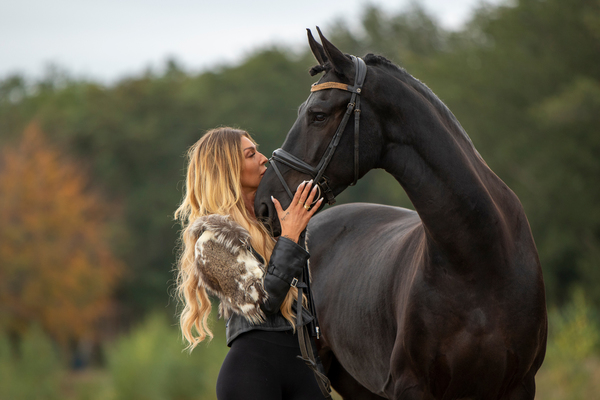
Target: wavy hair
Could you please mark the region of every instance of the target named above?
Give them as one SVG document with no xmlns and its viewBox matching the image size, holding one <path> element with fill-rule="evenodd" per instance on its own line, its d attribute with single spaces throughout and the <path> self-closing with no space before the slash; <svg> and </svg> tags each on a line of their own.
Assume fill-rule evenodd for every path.
<svg viewBox="0 0 600 400">
<path fill-rule="evenodd" d="M 177 295 L 184 306 L 180 314 L 180 325 L 184 339 L 188 342 L 188 348 L 191 352 L 202 340 L 214 337 L 207 323 L 212 307 L 205 288 L 200 283 L 197 275 L 194 271 L 194 248 L 197 238 L 189 227 L 197 218 L 211 214 L 227 215 L 250 233 L 252 246 L 268 264 L 275 242 L 263 225 L 246 209 L 242 195 L 241 178 L 243 155 L 241 140 L 243 135 L 256 144 L 247 131 L 226 127 L 220 127 L 207 132 L 187 151 L 187 171 L 185 191 L 183 199 L 175 213 L 175 218 L 179 220 L 183 228 L 181 232 L 180 249 L 177 266 Z M 280 308 L 283 315 L 294 328 L 294 316 L 291 306 L 297 298 L 297 289 L 292 286 Z"/>
</svg>

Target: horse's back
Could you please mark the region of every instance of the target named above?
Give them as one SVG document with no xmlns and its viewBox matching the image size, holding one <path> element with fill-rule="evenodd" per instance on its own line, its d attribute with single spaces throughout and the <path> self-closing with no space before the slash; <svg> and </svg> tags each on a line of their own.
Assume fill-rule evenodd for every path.
<svg viewBox="0 0 600 400">
<path fill-rule="evenodd" d="M 377 204 L 365 203 L 351 203 L 330 208 L 315 215 L 311 220 L 308 227 L 308 231 L 310 235 L 311 241 L 331 241 L 333 236 L 339 235 L 350 230 L 359 230 L 365 234 L 387 233 L 385 231 L 389 229 L 396 231 L 413 228 L 416 225 L 420 225 L 421 222 L 416 212 L 405 208 Z"/>
</svg>

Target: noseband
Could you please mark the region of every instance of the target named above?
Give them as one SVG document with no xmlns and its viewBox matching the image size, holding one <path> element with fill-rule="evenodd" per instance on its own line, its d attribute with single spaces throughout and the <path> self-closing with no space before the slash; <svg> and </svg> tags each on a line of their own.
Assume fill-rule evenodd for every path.
<svg viewBox="0 0 600 400">
<path fill-rule="evenodd" d="M 353 111 L 355 113 L 354 136 L 354 180 L 351 186 L 356 184 L 359 177 L 359 125 L 361 109 L 360 108 L 360 97 L 367 70 L 366 65 L 362 59 L 351 55 L 355 68 L 355 75 L 354 86 L 349 85 L 337 82 L 327 82 L 319 84 L 316 83 L 311 86 L 311 93 L 322 90 L 329 89 L 341 89 L 352 93 L 350 101 L 347 106 L 347 109 L 328 147 L 317 166 L 313 167 L 304 161 L 281 148 L 274 151 L 270 160 L 271 165 L 289 196 L 293 200 L 294 194 L 290 189 L 277 166 L 277 163 L 282 163 L 295 170 L 311 176 L 313 180 L 318 186 L 321 193 L 327 198 L 327 202 L 331 205 L 335 203 L 335 197 L 329 185 L 328 178 L 324 176 L 324 172 L 328 165 L 339 143 L 342 134 Z M 317 200 L 321 195 L 316 197 Z"/>
</svg>

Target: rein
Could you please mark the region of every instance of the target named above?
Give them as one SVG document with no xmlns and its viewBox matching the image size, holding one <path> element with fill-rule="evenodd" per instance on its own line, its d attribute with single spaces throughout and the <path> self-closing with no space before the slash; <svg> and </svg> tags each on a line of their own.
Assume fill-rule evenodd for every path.
<svg viewBox="0 0 600 400">
<path fill-rule="evenodd" d="M 294 196 L 277 165 L 278 162 L 284 164 L 293 169 L 311 176 L 314 182 L 319 188 L 320 193 L 317 199 L 320 197 L 322 192 L 326 198 L 329 205 L 335 204 L 335 197 L 329 185 L 329 180 L 323 175 L 339 143 L 342 134 L 348 122 L 350 116 L 353 111 L 355 115 L 354 134 L 354 180 L 351 186 L 355 185 L 359 177 L 359 131 L 360 115 L 361 111 L 360 106 L 360 96 L 366 75 L 367 67 L 363 60 L 359 57 L 351 56 L 355 66 L 355 78 L 353 86 L 337 82 L 314 83 L 311 87 L 311 93 L 322 90 L 333 89 L 338 89 L 347 91 L 352 93 L 350 101 L 347 106 L 346 111 L 336 131 L 323 156 L 317 166 L 313 167 L 304 161 L 281 148 L 274 151 L 269 161 L 275 172 L 289 196 L 292 200 Z"/>
</svg>

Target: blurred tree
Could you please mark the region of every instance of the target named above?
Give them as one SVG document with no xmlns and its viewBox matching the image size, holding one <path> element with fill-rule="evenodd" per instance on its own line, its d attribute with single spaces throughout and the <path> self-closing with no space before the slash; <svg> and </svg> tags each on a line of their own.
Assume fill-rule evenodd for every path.
<svg viewBox="0 0 600 400">
<path fill-rule="evenodd" d="M 322 31 L 344 52 L 360 55 L 370 52 L 383 54 L 427 84 L 453 111 L 488 164 L 519 196 L 530 220 L 546 276 L 549 302 L 563 301 L 570 285 L 580 282 L 586 293 L 594 292 L 599 280 L 597 264 L 600 235 L 600 220 L 596 211 L 600 200 L 597 188 L 598 152 L 596 88 L 600 79 L 600 2 L 588 0 L 574 0 L 567 5 L 561 0 L 523 0 L 497 5 L 484 5 L 464 28 L 454 32 L 446 30 L 418 4 L 399 14 L 387 13 L 374 6 L 365 7 L 360 27 L 351 26 L 341 19 Z M 189 74 L 171 60 L 160 74 L 152 71 L 123 80 L 107 88 L 94 82 L 76 81 L 55 67 L 37 84 L 15 75 L 0 82 L 0 143 L 12 142 L 32 118 L 38 120 L 48 137 L 89 169 L 93 180 L 105 188 L 111 203 L 121 205 L 120 240 L 111 243 L 113 249 L 132 271 L 120 285 L 119 298 L 134 316 L 167 303 L 167 282 L 171 280 L 177 228 L 171 217 L 181 196 L 185 150 L 206 130 L 221 125 L 234 125 L 251 131 L 265 154 L 280 146 L 296 118 L 298 106 L 308 97 L 309 85 L 319 77 L 309 77 L 307 70 L 316 63 L 307 48 L 298 54 L 277 46 L 259 50 L 235 66 L 223 66 L 198 74 Z M 338 202 L 368 201 L 411 206 L 397 182 L 378 170 L 341 195 Z M 582 109 L 588 114 L 578 117 Z"/>
<path fill-rule="evenodd" d="M 546 98 L 532 109 L 532 113 L 543 135 L 531 155 L 532 163 L 531 172 L 539 189 L 536 193 L 536 212 L 531 214 L 536 217 L 537 237 L 544 259 L 548 261 L 547 267 L 551 273 L 547 274 L 546 283 L 552 293 L 561 300 L 565 299 L 573 284 L 584 287 L 589 297 L 596 305 L 600 304 L 600 292 L 596 289 L 600 279 L 600 196 L 600 135 L 598 131 L 600 124 L 600 80 L 577 76 L 554 95 Z M 548 169 L 552 165 L 560 165 L 560 168 Z M 550 218 L 550 223 L 540 220 Z"/>
<path fill-rule="evenodd" d="M 347 53 L 361 55 L 372 53 L 383 55 L 397 64 L 409 70 L 418 77 L 423 75 L 422 69 L 428 70 L 429 64 L 437 61 L 434 56 L 449 50 L 449 32 L 440 26 L 439 22 L 418 3 L 411 3 L 406 10 L 398 14 L 390 14 L 372 5 L 365 7 L 362 18 L 362 29 L 352 29 L 342 20 L 338 21 L 324 33 L 337 47 Z"/>
<path fill-rule="evenodd" d="M 109 89 L 92 83 L 72 81 L 62 76 L 55 85 L 45 81 L 40 89 L 14 103 L 8 100 L 12 93 L 28 86 L 15 77 L 4 83 L 5 95 L 0 84 L 0 105 L 0 122 L 6 114 L 5 124 L 10 122 L 10 127 L 17 127 L 28 118 L 35 118 L 54 141 L 72 152 L 72 156 L 89 166 L 94 179 L 98 179 L 106 189 L 112 203 L 120 204 L 123 208 L 120 240 L 112 244 L 114 251 L 127 264 L 131 274 L 126 276 L 119 288 L 119 298 L 130 316 L 138 316 L 155 307 L 163 307 L 168 304 L 167 287 L 172 277 L 177 230 L 171 216 L 181 198 L 185 150 L 207 130 L 220 125 L 233 125 L 249 130 L 261 145 L 261 150 L 268 154 L 277 147 L 297 115 L 297 106 L 307 94 L 313 78 L 307 72 L 313 61 L 307 55 L 299 56 L 275 48 L 265 50 L 251 57 L 242 66 L 221 68 L 215 73 L 209 72 L 194 76 L 186 75 L 172 60 L 161 76 L 149 72 L 144 76 L 125 79 Z M 7 117 L 22 114 L 24 119 L 16 122 Z M 57 90 L 63 83 L 67 86 Z"/>
<path fill-rule="evenodd" d="M 154 312 L 130 332 L 111 345 L 107 353 L 108 365 L 116 400 L 177 400 L 216 399 L 215 388 L 219 369 L 228 351 L 225 341 L 225 325 L 221 322 L 214 324 L 214 315 L 209 319 L 215 330 L 215 338 L 210 342 L 203 343 L 190 354 L 183 351 L 184 346 L 178 329 L 170 326 L 163 313 Z"/>
<path fill-rule="evenodd" d="M 33 122 L 25 131 L 20 145 L 15 148 L 7 146 L 2 149 L 0 169 L 0 276 L 0 330 L 20 336 L 34 323 L 40 323 L 46 332 L 65 346 L 69 340 L 85 337 L 94 338 L 99 327 L 99 319 L 105 315 L 121 266 L 108 248 L 108 210 L 99 197 L 89 190 L 87 179 L 77 165 L 67 159 L 47 143 L 37 125 Z"/>
</svg>

